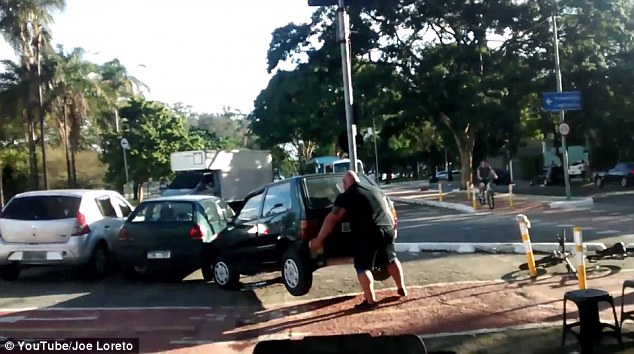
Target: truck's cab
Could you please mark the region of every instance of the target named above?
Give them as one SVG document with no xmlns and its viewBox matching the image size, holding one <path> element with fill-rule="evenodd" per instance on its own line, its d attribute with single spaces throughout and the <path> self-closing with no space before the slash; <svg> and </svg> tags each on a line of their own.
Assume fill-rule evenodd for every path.
<svg viewBox="0 0 634 354">
<path fill-rule="evenodd" d="M 200 194 L 208 195 L 212 195 L 220 197 L 217 187 L 219 184 L 219 170 L 194 170 L 192 171 L 184 171 L 177 173 L 175 178 L 167 187 L 163 193 L 163 196 Z"/>
<path fill-rule="evenodd" d="M 350 159 L 343 159 L 336 156 L 322 156 L 311 159 L 307 163 L 305 169 L 306 174 L 340 173 L 345 172 L 349 169 L 350 163 Z M 363 162 L 357 159 L 357 170 L 359 174 L 365 174 L 364 169 Z"/>
<path fill-rule="evenodd" d="M 172 171 L 176 173 L 174 180 L 165 188 L 162 195 L 166 196 L 199 194 L 216 196 L 222 198 L 236 211 L 240 209 L 244 197 L 251 191 L 272 182 L 273 178 L 272 157 L 270 151 L 242 150 L 233 150 L 229 151 L 217 150 L 203 151 L 194 151 L 176 152 L 171 154 L 170 159 Z"/>
</svg>

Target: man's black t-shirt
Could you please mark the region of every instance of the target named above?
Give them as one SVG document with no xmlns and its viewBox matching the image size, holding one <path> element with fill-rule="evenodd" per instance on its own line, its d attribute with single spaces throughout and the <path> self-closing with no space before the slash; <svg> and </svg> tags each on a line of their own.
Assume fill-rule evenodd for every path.
<svg viewBox="0 0 634 354">
<path fill-rule="evenodd" d="M 490 178 L 491 174 L 491 167 L 489 166 L 485 167 L 479 167 L 480 177 L 483 180 L 487 180 Z"/>
<path fill-rule="evenodd" d="M 370 185 L 356 183 L 338 196 L 334 202 L 334 206 L 345 209 L 345 218 L 350 224 L 350 228 L 354 235 L 363 237 L 364 234 L 371 233 L 381 227 L 392 227 L 393 223 L 384 200 L 385 197 L 380 189 Z"/>
</svg>

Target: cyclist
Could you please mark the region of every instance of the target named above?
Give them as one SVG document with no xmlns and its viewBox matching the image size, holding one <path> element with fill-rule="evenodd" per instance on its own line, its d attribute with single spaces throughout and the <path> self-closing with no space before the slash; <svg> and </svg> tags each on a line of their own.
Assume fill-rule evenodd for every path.
<svg viewBox="0 0 634 354">
<path fill-rule="evenodd" d="M 480 180 L 479 190 L 482 195 L 487 185 L 493 180 L 497 179 L 498 177 L 493 168 L 490 167 L 487 160 L 483 159 L 477 171 L 477 178 L 479 182 Z"/>
</svg>

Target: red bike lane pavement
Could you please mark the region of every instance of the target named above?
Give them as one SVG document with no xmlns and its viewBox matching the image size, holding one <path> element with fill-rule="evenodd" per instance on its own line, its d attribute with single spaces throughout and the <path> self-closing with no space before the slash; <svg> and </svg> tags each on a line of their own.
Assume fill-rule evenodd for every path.
<svg viewBox="0 0 634 354">
<path fill-rule="evenodd" d="M 0 337 L 13 338 L 75 338 L 79 337 L 116 338 L 140 338 L 141 352 L 157 352 L 192 353 L 196 352 L 231 353 L 250 353 L 257 342 L 262 340 L 338 334 L 370 333 L 374 335 L 415 334 L 427 335 L 470 331 L 539 323 L 562 321 L 562 299 L 565 291 L 577 289 L 575 279 L 564 280 L 560 277 L 544 276 L 537 280 L 522 278 L 514 281 L 489 281 L 440 284 L 410 288 L 408 297 L 400 300 L 393 291 L 378 291 L 380 306 L 371 312 L 356 312 L 353 308 L 361 299 L 360 294 L 271 306 L 264 310 L 245 307 L 78 309 L 49 308 L 30 310 L 0 312 Z M 614 295 L 616 304 L 620 304 L 620 286 L 630 273 L 622 272 L 603 278 L 589 279 L 589 285 L 609 291 Z M 575 309 L 569 308 L 573 317 Z M 607 313 L 606 319 L 610 318 L 611 312 Z"/>
</svg>

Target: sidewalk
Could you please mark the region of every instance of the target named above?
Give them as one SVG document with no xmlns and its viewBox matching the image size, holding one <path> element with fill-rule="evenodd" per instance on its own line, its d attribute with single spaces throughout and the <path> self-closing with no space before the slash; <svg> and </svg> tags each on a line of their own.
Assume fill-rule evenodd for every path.
<svg viewBox="0 0 634 354">
<path fill-rule="evenodd" d="M 461 353 L 559 353 L 564 292 L 578 288 L 574 280 L 564 281 L 559 277 L 544 276 L 541 280 L 531 281 L 520 275 L 519 281 L 490 281 L 441 284 L 410 288 L 408 299 L 398 299 L 394 291 L 378 291 L 379 307 L 373 311 L 358 313 L 352 307 L 361 301 L 361 297 L 348 295 L 264 310 L 242 320 L 241 326 L 224 333 L 233 340 L 244 340 L 239 348 L 248 354 L 261 336 L 275 339 L 342 334 L 370 333 L 375 336 L 380 335 L 419 334 L 425 341 L 429 350 L 452 350 Z M 592 286 L 609 291 L 614 297 L 616 305 L 621 303 L 620 288 L 623 280 L 628 279 L 628 274 L 622 273 L 607 278 L 591 279 Z M 197 346 L 194 351 L 219 353 L 219 343 Z M 605 321 L 614 321 L 611 310 L 602 306 L 601 318 Z M 573 303 L 568 309 L 568 318 L 573 319 L 578 315 Z M 634 342 L 625 338 L 626 348 L 634 349 Z M 634 294 L 626 296 L 626 303 L 634 304 Z M 576 347 L 571 335 L 567 343 L 571 349 Z M 625 324 L 625 332 L 629 332 L 632 325 Z M 613 344 L 606 337 L 605 344 Z M 485 334 L 497 330 L 498 334 Z M 485 332 L 477 337 L 478 331 Z"/>
<path fill-rule="evenodd" d="M 395 201 L 417 203 L 456 210 L 467 213 L 482 212 L 492 212 L 487 205 L 481 205 L 477 199 L 474 209 L 472 196 L 463 190 L 459 190 L 459 185 L 455 182 L 448 184 L 443 184 L 442 201 L 439 190 L 437 185 L 432 185 L 428 187 L 410 188 L 393 188 L 385 191 L 386 194 Z M 495 204 L 494 213 L 503 215 L 510 214 L 525 213 L 529 211 L 542 210 L 551 208 L 570 207 L 586 207 L 592 205 L 593 201 L 588 198 L 574 198 L 570 201 L 566 201 L 563 197 L 546 196 L 540 195 L 512 194 L 512 202 L 511 199 L 511 194 L 507 192 L 495 192 Z"/>
</svg>

